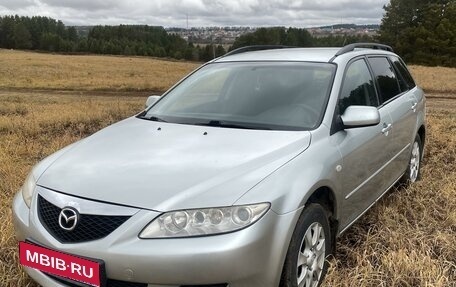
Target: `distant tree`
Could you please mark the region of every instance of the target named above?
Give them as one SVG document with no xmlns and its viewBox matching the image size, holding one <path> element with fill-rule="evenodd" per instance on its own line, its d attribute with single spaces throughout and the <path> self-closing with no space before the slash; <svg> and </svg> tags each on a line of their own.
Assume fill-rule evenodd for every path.
<svg viewBox="0 0 456 287">
<path fill-rule="evenodd" d="M 187 60 L 195 60 L 194 57 L 194 51 L 195 49 L 189 45 L 186 49 L 185 51 L 184 58 Z"/>
<path fill-rule="evenodd" d="M 130 48 L 131 47 L 127 45 L 124 49 L 123 54 L 126 55 L 131 55 L 133 54 L 133 50 Z"/>
<path fill-rule="evenodd" d="M 99 41 L 95 39 L 88 39 L 87 44 L 88 42 L 88 52 L 95 53 L 102 53 L 102 50 L 100 49 L 101 45 L 100 46 L 100 41 Z"/>
<path fill-rule="evenodd" d="M 232 46 L 232 49 L 234 49 L 245 46 L 256 45 L 282 45 L 291 46 L 308 47 L 313 46 L 313 39 L 310 33 L 305 29 L 295 28 L 273 27 L 271 28 L 261 28 L 252 33 L 246 34 L 241 36 L 236 40 Z"/>
<path fill-rule="evenodd" d="M 341 47 L 349 44 L 363 42 L 377 42 L 377 39 L 367 35 L 358 36 L 350 35 L 340 35 L 336 36 L 330 35 L 330 36 L 314 38 L 313 41 L 314 46 L 319 47 Z"/>
<path fill-rule="evenodd" d="M 216 57 L 219 57 L 225 54 L 226 52 L 226 51 L 222 45 L 218 45 L 216 48 Z"/>
<path fill-rule="evenodd" d="M 62 52 L 73 52 L 73 42 L 59 38 L 59 51 Z"/>
<path fill-rule="evenodd" d="M 311 35 L 306 29 L 288 28 L 286 35 L 285 42 L 284 40 L 285 45 L 289 46 L 310 47 L 313 45 L 313 40 Z"/>
<path fill-rule="evenodd" d="M 60 45 L 59 47 L 60 41 L 60 40 L 58 36 L 54 34 L 50 33 L 42 33 L 39 42 L 39 49 L 53 52 L 55 51 L 59 51 Z"/>
<path fill-rule="evenodd" d="M 66 28 L 63 22 L 46 17 L 35 16 L 33 17 L 21 17 L 16 15 L 14 16 L 6 16 L 0 17 L 0 47 L 6 48 L 29 49 L 39 49 L 43 50 L 69 52 L 78 50 L 78 43 L 79 39 L 76 31 L 74 27 Z"/>
<path fill-rule="evenodd" d="M 56 29 L 56 33 L 60 38 L 65 39 L 66 39 L 68 35 L 65 26 L 61 20 L 57 21 Z"/>
<path fill-rule="evenodd" d="M 249 33 L 242 35 L 236 39 L 231 47 L 231 50 L 233 50 L 241 47 L 253 45 L 256 45 L 256 41 L 255 38 L 254 33 Z"/>
<path fill-rule="evenodd" d="M 160 46 L 155 46 L 155 53 L 154 51 L 155 56 L 160 57 L 166 57 L 166 52 L 164 48 Z"/>
<path fill-rule="evenodd" d="M 75 27 L 69 27 L 67 31 L 67 37 L 69 41 L 73 41 L 74 42 L 78 41 L 78 36 L 77 31 Z"/>
<path fill-rule="evenodd" d="M 456 0 L 437 0 L 433 1 L 419 0 L 392 0 L 384 7 L 385 13 L 380 28 L 379 41 L 390 45 L 408 61 L 420 64 L 435 65 L 456 66 Z"/>
<path fill-rule="evenodd" d="M 279 45 L 284 43 L 286 38 L 286 33 L 285 28 L 281 27 L 276 27 L 278 28 L 261 28 L 257 30 L 254 34 L 256 43 L 259 45 L 267 45 L 265 44 Z"/>
<path fill-rule="evenodd" d="M 87 52 L 88 50 L 88 44 L 87 39 L 83 38 L 84 39 L 81 39 L 77 42 L 76 47 L 76 51 L 79 52 Z"/>
<path fill-rule="evenodd" d="M 2 18 L 1 17 L 0 32 L 0 43 L 1 47 L 8 48 L 15 48 L 14 37 L 15 21 L 13 17 L 11 16 L 6 16 Z"/>
<path fill-rule="evenodd" d="M 205 47 L 201 49 L 199 59 L 205 62 L 206 62 L 211 60 L 215 58 L 214 52 L 214 48 L 212 44 L 208 45 L 205 46 Z"/>
<path fill-rule="evenodd" d="M 163 57 L 167 57 L 186 58 L 190 57 L 191 52 L 187 51 L 188 45 L 186 41 L 177 35 L 169 35 L 163 27 L 159 27 L 142 25 L 121 25 L 117 26 L 96 26 L 92 28 L 88 35 L 88 41 L 97 40 L 102 45 L 106 46 L 109 41 L 112 41 L 114 50 L 115 54 L 144 55 Z"/>
<path fill-rule="evenodd" d="M 17 23 L 15 26 L 13 31 L 14 47 L 18 49 L 28 49 L 32 47 L 31 36 L 25 25 L 21 23 Z"/>
</svg>

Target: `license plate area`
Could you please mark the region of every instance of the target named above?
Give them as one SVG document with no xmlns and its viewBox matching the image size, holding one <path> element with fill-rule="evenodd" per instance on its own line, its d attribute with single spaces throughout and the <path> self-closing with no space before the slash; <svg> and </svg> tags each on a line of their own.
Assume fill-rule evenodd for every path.
<svg viewBox="0 0 456 287">
<path fill-rule="evenodd" d="M 67 279 L 76 282 L 81 283 L 86 286 L 105 287 L 106 283 L 105 270 L 104 262 L 101 260 L 78 256 L 51 249 L 26 240 L 25 242 L 19 242 L 19 251 L 20 263 L 21 265 L 36 269 L 44 273 Z"/>
</svg>

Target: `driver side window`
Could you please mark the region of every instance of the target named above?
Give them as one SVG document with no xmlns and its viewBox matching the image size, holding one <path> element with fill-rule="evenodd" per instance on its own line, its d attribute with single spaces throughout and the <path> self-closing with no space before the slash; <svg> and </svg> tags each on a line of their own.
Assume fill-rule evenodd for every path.
<svg viewBox="0 0 456 287">
<path fill-rule="evenodd" d="M 341 115 L 345 112 L 346 108 L 353 105 L 364 106 L 371 106 L 376 107 L 379 105 L 374 86 L 374 83 L 366 63 L 364 59 L 360 59 L 351 63 L 345 74 L 344 78 L 342 91 L 339 100 L 339 111 Z"/>
</svg>

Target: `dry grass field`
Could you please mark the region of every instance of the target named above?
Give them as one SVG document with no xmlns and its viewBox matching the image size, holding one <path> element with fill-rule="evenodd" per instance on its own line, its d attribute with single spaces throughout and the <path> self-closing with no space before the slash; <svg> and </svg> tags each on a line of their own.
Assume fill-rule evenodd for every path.
<svg viewBox="0 0 456 287">
<path fill-rule="evenodd" d="M 383 287 L 396 286 L 406 287 L 422 286 L 447 287 L 456 286 L 456 99 L 434 99 L 430 98 L 427 104 L 427 134 L 424 163 L 422 170 L 422 180 L 408 188 L 394 188 L 341 237 L 337 246 L 337 254 L 324 286 L 379 286 Z"/>
<path fill-rule="evenodd" d="M 102 56 L 92 55 L 75 56 L 71 55 L 55 55 L 0 49 L 0 88 L 18 89 L 77 90 L 90 91 L 95 90 L 108 91 L 161 91 L 167 88 L 200 64 L 197 63 L 159 60 L 145 57 Z"/>
<path fill-rule="evenodd" d="M 128 97 L 118 93 L 100 95 L 99 91 L 86 91 L 82 93 L 78 90 L 118 90 L 133 91 L 139 85 L 141 90 L 163 90 L 197 64 L 161 61 L 142 58 L 86 56 L 62 56 L 0 50 L 0 138 L 0 287 L 36 286 L 21 270 L 17 258 L 17 244 L 14 237 L 11 216 L 11 201 L 33 164 L 55 151 L 112 123 L 136 113 L 143 107 L 145 99 L 130 92 Z M 438 68 L 412 67 L 418 82 L 429 86 L 424 88 L 438 92 L 428 96 L 428 116 L 427 143 L 421 181 L 409 188 L 394 188 L 341 237 L 337 246 L 337 256 L 331 261 L 331 268 L 323 286 L 379 286 L 383 287 L 398 286 L 448 287 L 456 286 L 456 82 L 456 69 L 445 70 L 445 77 L 433 77 Z M 169 79 L 162 75 L 160 81 L 156 79 L 157 71 L 167 66 Z M 444 87 L 448 84 L 449 88 L 438 90 L 430 87 Z M 129 73 L 137 70 L 142 70 L 130 77 Z M 71 78 L 77 74 L 77 81 Z M 44 91 L 48 89 L 65 91 Z M 148 80 L 157 81 L 152 85 Z M 38 66 L 28 66 L 31 62 Z M 438 94 L 440 98 L 431 98 Z"/>
<path fill-rule="evenodd" d="M 168 61 L 143 57 L 106 56 L 88 55 L 77 56 L 71 55 L 57 55 L 0 49 L 0 89 L 33 89 L 67 91 L 140 91 L 159 92 L 166 89 L 187 73 L 199 66 L 201 64 L 176 61 Z M 411 71 L 420 86 L 428 92 L 452 95 L 448 93 L 456 91 L 456 74 L 452 68 L 436 67 L 410 66 Z"/>
<path fill-rule="evenodd" d="M 443 67 L 434 67 L 414 66 L 412 65 L 409 67 L 414 78 L 425 91 L 428 92 L 437 93 L 444 96 L 455 96 L 454 93 L 456 90 L 456 74 L 455 69 L 451 68 Z"/>
</svg>

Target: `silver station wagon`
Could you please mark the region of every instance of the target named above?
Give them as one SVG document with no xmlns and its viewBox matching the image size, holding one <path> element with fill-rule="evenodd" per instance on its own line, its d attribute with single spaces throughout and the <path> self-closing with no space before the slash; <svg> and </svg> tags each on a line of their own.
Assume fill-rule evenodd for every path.
<svg viewBox="0 0 456 287">
<path fill-rule="evenodd" d="M 334 253 L 335 240 L 397 182 L 410 184 L 419 179 L 425 139 L 425 96 L 415 83 L 403 61 L 386 45 L 365 43 L 336 48 L 289 48 L 277 46 L 254 46 L 235 50 L 198 68 L 160 97 L 151 96 L 144 111 L 100 131 L 49 156 L 34 167 L 13 202 L 14 223 L 19 244 L 20 262 L 31 277 L 42 286 L 155 287 L 159 286 L 206 287 L 320 286 L 328 267 L 328 256 Z"/>
</svg>

